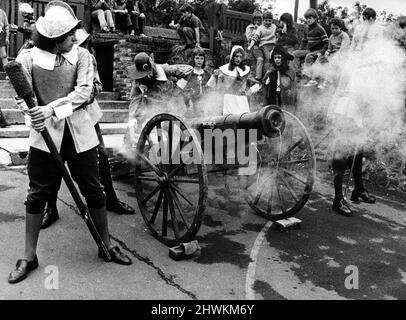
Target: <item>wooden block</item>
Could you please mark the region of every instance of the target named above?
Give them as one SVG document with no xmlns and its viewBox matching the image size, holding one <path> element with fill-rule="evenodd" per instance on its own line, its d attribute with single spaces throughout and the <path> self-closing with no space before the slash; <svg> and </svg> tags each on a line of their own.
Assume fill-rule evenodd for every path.
<svg viewBox="0 0 406 320">
<path fill-rule="evenodd" d="M 282 232 L 293 229 L 300 229 L 301 220 L 293 217 L 291 217 L 287 219 L 282 219 L 275 222 L 273 225 L 275 229 L 280 231 Z"/>
</svg>

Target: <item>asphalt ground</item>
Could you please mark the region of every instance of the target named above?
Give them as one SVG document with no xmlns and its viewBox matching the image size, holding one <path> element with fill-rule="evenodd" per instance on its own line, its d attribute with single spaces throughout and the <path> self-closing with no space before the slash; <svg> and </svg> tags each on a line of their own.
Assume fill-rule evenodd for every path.
<svg viewBox="0 0 406 320">
<path fill-rule="evenodd" d="M 310 199 L 306 205 L 295 217 L 302 220 L 300 228 L 282 232 L 275 229 L 271 223 L 254 214 L 242 198 L 227 194 L 222 187 L 222 177 L 218 176 L 210 178 L 207 206 L 202 225 L 196 237 L 202 249 L 200 255 L 189 260 L 174 261 L 168 255 L 168 248 L 152 237 L 146 227 L 137 207 L 132 178 L 114 181 L 119 198 L 137 209 L 136 216 L 119 216 L 109 211 L 109 225 L 112 241 L 131 257 L 134 263 L 130 266 L 122 266 L 111 263 L 106 263 L 97 257 L 97 249 L 65 186 L 60 190 L 58 205 L 61 219 L 40 234 L 38 253 L 40 266 L 23 282 L 12 285 L 7 283 L 8 274 L 14 267 L 16 260 L 22 257 L 24 245 L 24 201 L 29 183 L 25 169 L 15 170 L 4 168 L 0 171 L 0 198 L 2 203 L 0 213 L 0 299 L 148 299 L 157 300 L 210 299 L 223 300 L 266 299 L 406 299 L 406 199 L 399 196 L 378 195 L 378 202 L 372 205 L 364 204 L 352 205 L 358 212 L 349 218 L 338 215 L 331 210 L 333 191 L 331 180 L 323 178 L 317 179 Z M 49 275 L 58 273 L 57 287 L 49 288 Z"/>
</svg>

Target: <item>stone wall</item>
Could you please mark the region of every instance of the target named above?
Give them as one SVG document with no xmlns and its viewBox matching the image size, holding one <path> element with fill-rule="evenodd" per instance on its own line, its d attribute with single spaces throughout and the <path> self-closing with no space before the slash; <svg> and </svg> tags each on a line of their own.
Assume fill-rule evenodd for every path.
<svg viewBox="0 0 406 320">
<path fill-rule="evenodd" d="M 179 41 L 175 40 L 163 39 L 147 37 L 139 37 L 127 36 L 123 39 L 121 39 L 114 46 L 113 75 L 113 84 L 115 91 L 121 92 L 122 99 L 126 100 L 130 100 L 131 84 L 131 80 L 127 78 L 127 68 L 132 64 L 136 54 L 143 51 L 149 54 L 153 53 L 155 62 L 160 63 L 165 63 L 169 56 L 170 48 L 174 45 L 179 44 Z"/>
</svg>

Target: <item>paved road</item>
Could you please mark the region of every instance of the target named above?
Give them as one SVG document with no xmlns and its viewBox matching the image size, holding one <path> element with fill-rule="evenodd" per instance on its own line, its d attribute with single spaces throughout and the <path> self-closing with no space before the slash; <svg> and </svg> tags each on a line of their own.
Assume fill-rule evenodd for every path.
<svg viewBox="0 0 406 320">
<path fill-rule="evenodd" d="M 198 258 L 176 262 L 168 257 L 168 249 L 149 234 L 139 213 L 135 216 L 119 216 L 109 212 L 110 231 L 113 241 L 132 257 L 134 264 L 128 267 L 102 262 L 97 256 L 97 249 L 83 222 L 75 213 L 73 202 L 65 187 L 60 192 L 58 205 L 61 218 L 53 227 L 41 232 L 38 252 L 40 267 L 30 275 L 28 279 L 16 285 L 9 285 L 6 280 L 15 262 L 23 254 L 24 212 L 23 202 L 29 179 L 24 171 L 0 169 L 0 197 L 1 201 L 0 218 L 0 299 L 253 299 L 406 299 L 406 199 L 379 198 L 376 205 L 356 205 L 358 213 L 352 218 L 341 217 L 330 210 L 332 198 L 332 185 L 327 181 L 317 181 L 308 205 L 296 216 L 303 221 L 300 229 L 282 233 L 273 228 L 272 224 L 257 216 L 244 204 L 234 197 L 228 201 L 218 184 L 209 190 L 207 214 L 197 237 L 202 250 Z M 115 181 L 120 199 L 136 206 L 131 179 Z M 59 273 L 59 289 L 47 290 L 45 284 L 49 264 L 57 266 Z M 359 289 L 345 289 L 346 277 L 355 275 L 354 269 L 346 275 L 345 270 L 347 266 L 357 266 L 359 276 Z"/>
</svg>

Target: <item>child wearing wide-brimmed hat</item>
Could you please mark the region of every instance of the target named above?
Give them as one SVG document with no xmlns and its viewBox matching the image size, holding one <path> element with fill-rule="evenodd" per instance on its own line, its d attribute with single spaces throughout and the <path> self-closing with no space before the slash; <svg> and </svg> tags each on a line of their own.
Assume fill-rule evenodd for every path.
<svg viewBox="0 0 406 320">
<path fill-rule="evenodd" d="M 40 132 L 46 127 L 63 161 L 67 162 L 73 179 L 77 182 L 80 190 L 85 199 L 92 219 L 111 256 L 111 261 L 121 264 L 131 264 L 131 260 L 110 243 L 105 204 L 105 195 L 100 181 L 97 160 L 97 146 L 99 142 L 92 120 L 86 109 L 86 104 L 91 94 L 94 75 L 92 57 L 88 50 L 75 45 L 75 33 L 81 21 L 77 19 L 71 7 L 62 1 L 55 0 L 48 3 L 44 15 L 38 19 L 33 37 L 35 46 L 20 53 L 16 59 L 21 65 L 33 89 L 38 106 L 25 111 L 29 117 L 31 129 L 30 134 L 30 146 L 27 167 L 29 179 L 29 191 L 25 201 L 26 211 L 25 253 L 24 258 L 17 261 L 15 270 L 11 272 L 8 279 L 9 283 L 16 283 L 25 279 L 29 273 L 38 267 L 37 242 L 46 204 L 60 184 L 61 173 Z M 107 259 L 100 251 L 99 257 Z"/>
</svg>

